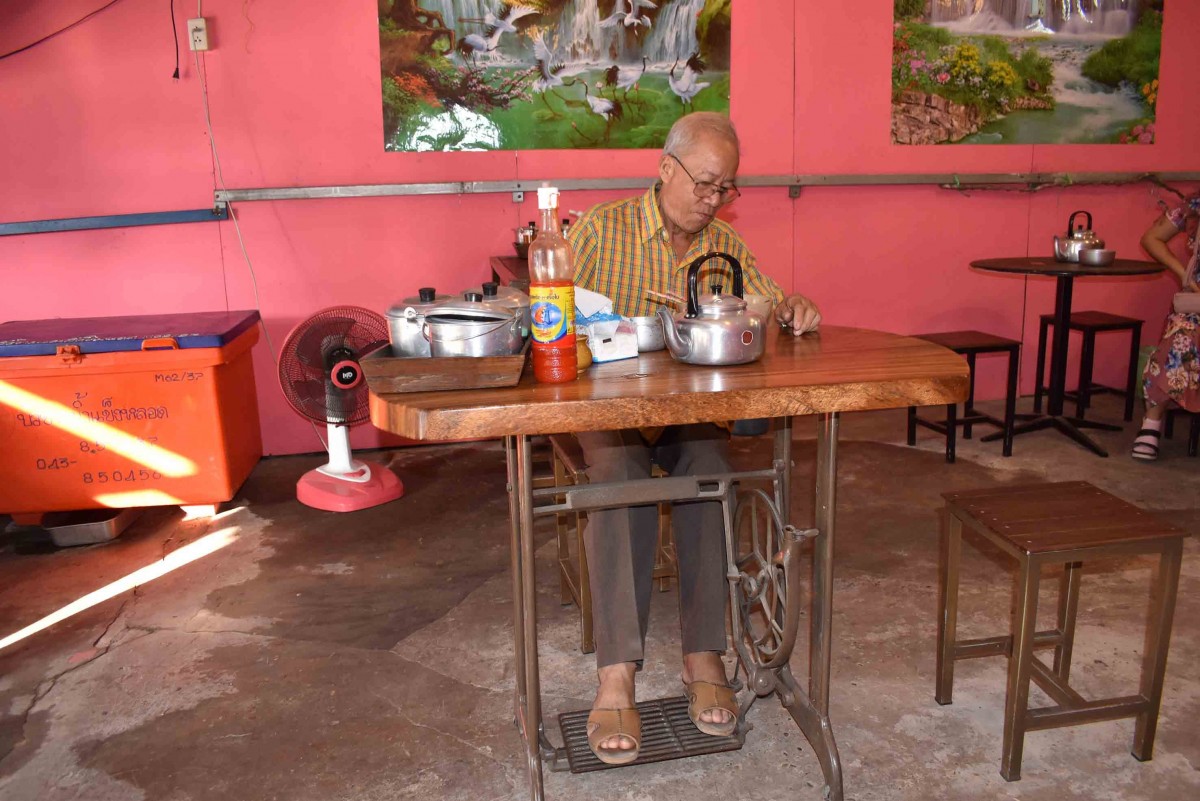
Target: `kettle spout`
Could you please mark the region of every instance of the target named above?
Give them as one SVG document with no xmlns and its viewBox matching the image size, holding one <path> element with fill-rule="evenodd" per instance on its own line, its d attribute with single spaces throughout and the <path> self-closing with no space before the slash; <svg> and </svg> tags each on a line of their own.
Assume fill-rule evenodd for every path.
<svg viewBox="0 0 1200 801">
<path fill-rule="evenodd" d="M 687 337 L 680 334 L 675 321 L 669 309 L 662 307 L 656 312 L 663 330 L 665 344 L 673 356 L 677 358 L 685 358 L 690 350 L 690 341 Z"/>
</svg>

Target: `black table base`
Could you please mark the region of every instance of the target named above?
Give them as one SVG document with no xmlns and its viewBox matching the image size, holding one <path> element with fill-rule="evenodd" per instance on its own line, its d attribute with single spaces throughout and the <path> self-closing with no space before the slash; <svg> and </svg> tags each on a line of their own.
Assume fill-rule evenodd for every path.
<svg viewBox="0 0 1200 801">
<path fill-rule="evenodd" d="M 1120 426 L 1090 421 L 1063 415 L 1073 283 L 1074 277 L 1136 275 L 1147 275 L 1163 271 L 1164 267 L 1159 263 L 1118 259 L 1106 267 L 1060 262 L 1047 258 L 1017 257 L 971 261 L 973 267 L 994 272 L 1049 276 L 1056 278 L 1056 294 L 1054 314 L 1054 334 L 1051 347 L 1050 383 L 1048 389 L 1048 415 L 1016 415 L 1024 422 L 1014 428 L 1014 436 L 1049 428 L 1056 430 L 1101 457 L 1107 457 L 1108 453 L 1079 429 L 1120 431 Z M 985 442 L 997 440 L 1001 434 L 989 434 L 980 440 Z"/>
<path fill-rule="evenodd" d="M 1057 415 L 1027 414 L 1018 414 L 1016 419 L 1024 421 L 1014 426 L 1013 436 L 1053 428 L 1100 456 L 1105 458 L 1109 455 L 1107 451 L 1080 430 L 1084 428 L 1097 430 L 1114 431 L 1122 430 L 1121 426 L 1073 417 Z M 980 442 L 993 442 L 1004 436 L 1004 431 L 989 434 L 981 438 Z"/>
</svg>

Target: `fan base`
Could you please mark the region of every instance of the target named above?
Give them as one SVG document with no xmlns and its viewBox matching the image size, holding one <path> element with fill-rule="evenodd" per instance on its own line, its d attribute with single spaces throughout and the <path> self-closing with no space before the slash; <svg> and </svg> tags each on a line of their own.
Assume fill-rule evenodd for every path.
<svg viewBox="0 0 1200 801">
<path fill-rule="evenodd" d="M 315 469 L 307 472 L 297 481 L 297 499 L 306 506 L 331 512 L 349 512 L 377 506 L 399 498 L 403 495 L 404 489 L 401 480 L 386 466 L 370 462 L 370 478 L 367 482 L 355 483 L 324 474 Z"/>
</svg>

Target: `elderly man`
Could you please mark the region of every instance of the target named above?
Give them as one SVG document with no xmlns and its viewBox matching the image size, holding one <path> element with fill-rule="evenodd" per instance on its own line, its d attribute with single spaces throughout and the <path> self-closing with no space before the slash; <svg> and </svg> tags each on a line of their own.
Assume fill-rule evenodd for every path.
<svg viewBox="0 0 1200 801">
<path fill-rule="evenodd" d="M 729 225 L 716 217 L 718 210 L 738 197 L 739 142 L 734 128 L 726 115 L 701 111 L 683 117 L 670 129 L 658 167 L 659 181 L 642 196 L 599 205 L 584 215 L 568 234 L 575 253 L 575 284 L 611 297 L 615 312 L 627 316 L 648 315 L 658 306 L 647 292 L 685 294 L 686 267 L 698 256 L 713 250 L 729 253 L 742 263 L 746 292 L 771 296 L 776 320 L 797 335 L 816 329 L 821 317 L 813 302 L 798 294 L 786 298 L 774 281 L 760 272 L 748 247 Z M 640 739 L 640 720 L 635 709 L 634 676 L 642 660 L 648 620 L 657 535 L 657 516 L 653 505 L 591 512 L 584 539 L 591 580 L 599 687 L 588 724 L 589 743 L 599 759 L 612 765 L 636 760 Z M 728 735 L 735 728 L 737 709 L 720 656 L 726 650 L 723 522 L 718 503 L 677 504 L 672 513 L 678 562 L 683 654 L 682 680 L 687 689 L 690 716 L 700 730 L 711 735 Z M 649 477 L 652 462 L 675 475 L 699 475 L 729 472 L 727 431 L 710 423 L 649 432 L 628 430 L 579 434 L 591 482 L 622 481 Z"/>
</svg>

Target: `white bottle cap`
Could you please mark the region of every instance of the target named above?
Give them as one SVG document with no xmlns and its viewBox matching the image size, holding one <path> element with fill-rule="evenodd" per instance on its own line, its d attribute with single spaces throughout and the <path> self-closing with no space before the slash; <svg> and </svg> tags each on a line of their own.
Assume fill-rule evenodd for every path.
<svg viewBox="0 0 1200 801">
<path fill-rule="evenodd" d="M 542 186 L 537 188 L 538 204 L 538 209 L 556 209 L 558 206 L 558 188 L 546 186 Z"/>
</svg>

